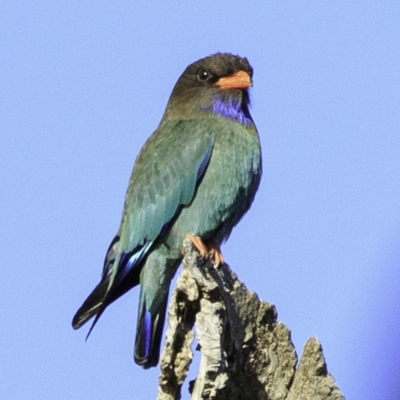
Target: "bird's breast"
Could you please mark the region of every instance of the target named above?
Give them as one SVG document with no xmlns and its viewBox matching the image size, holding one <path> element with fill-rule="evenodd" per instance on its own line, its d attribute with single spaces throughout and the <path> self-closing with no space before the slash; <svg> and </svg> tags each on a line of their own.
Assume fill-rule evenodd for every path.
<svg viewBox="0 0 400 400">
<path fill-rule="evenodd" d="M 232 120 L 220 117 L 215 117 L 216 140 L 209 163 L 201 180 L 198 185 L 193 201 L 182 209 L 170 231 L 169 238 L 170 245 L 180 247 L 184 237 L 189 233 L 201 236 L 205 239 L 211 239 L 219 243 L 228 237 L 232 229 L 249 208 L 253 200 L 259 184 L 261 175 L 261 153 L 258 135 L 254 124 L 244 125 Z"/>
</svg>

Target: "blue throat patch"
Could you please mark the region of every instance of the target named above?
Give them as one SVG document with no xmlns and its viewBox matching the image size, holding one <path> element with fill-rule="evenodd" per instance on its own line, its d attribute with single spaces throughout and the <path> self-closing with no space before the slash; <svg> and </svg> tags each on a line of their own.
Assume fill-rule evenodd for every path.
<svg viewBox="0 0 400 400">
<path fill-rule="evenodd" d="M 252 118 L 249 111 L 247 104 L 237 99 L 226 99 L 216 98 L 211 106 L 201 107 L 201 111 L 210 111 L 214 114 L 217 114 L 225 118 L 233 119 L 241 123 L 246 125 L 253 122 Z"/>
</svg>

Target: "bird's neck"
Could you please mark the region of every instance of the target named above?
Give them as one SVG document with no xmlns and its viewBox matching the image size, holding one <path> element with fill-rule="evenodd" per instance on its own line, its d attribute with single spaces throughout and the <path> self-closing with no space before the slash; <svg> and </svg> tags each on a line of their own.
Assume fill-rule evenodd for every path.
<svg viewBox="0 0 400 400">
<path fill-rule="evenodd" d="M 202 95 L 197 102 L 190 101 L 193 94 L 185 91 L 186 99 L 184 95 L 171 97 L 164 114 L 161 123 L 167 120 L 178 120 L 194 118 L 204 113 L 219 116 L 225 118 L 232 119 L 242 124 L 247 125 L 254 124 L 249 111 L 249 95 L 247 91 L 238 90 L 233 93 L 219 91 L 213 93 L 209 91 Z"/>
</svg>

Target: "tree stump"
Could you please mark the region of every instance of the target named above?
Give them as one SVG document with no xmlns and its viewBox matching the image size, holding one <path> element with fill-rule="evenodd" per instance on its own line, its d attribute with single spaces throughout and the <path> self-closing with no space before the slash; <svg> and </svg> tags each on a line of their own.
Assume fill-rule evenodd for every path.
<svg viewBox="0 0 400 400">
<path fill-rule="evenodd" d="M 183 242 L 183 269 L 179 277 L 172 298 L 168 314 L 168 328 L 166 340 L 161 359 L 161 371 L 159 382 L 158 400 L 173 400 L 181 398 L 181 389 L 188 372 L 193 356 L 191 345 L 194 339 L 193 327 L 195 327 L 201 358 L 199 370 L 195 381 L 190 383 L 191 399 L 264 400 L 339 400 L 344 399 L 332 376 L 328 372 L 321 346 L 317 339 L 312 338 L 307 341 L 300 361 L 297 366 L 297 355 L 291 340 L 290 330 L 282 323 L 278 322 L 275 306 L 259 299 L 256 293 L 249 291 L 231 270 L 227 264 L 215 267 L 210 260 L 203 260 L 188 239 Z"/>
</svg>

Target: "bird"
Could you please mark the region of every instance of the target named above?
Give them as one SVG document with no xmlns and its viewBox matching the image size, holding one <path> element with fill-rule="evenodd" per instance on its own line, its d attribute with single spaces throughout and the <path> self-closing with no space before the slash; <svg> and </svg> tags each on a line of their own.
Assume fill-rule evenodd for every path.
<svg viewBox="0 0 400 400">
<path fill-rule="evenodd" d="M 233 228 L 250 208 L 259 186 L 262 173 L 262 159 L 259 135 L 250 112 L 250 97 L 249 90 L 253 85 L 253 69 L 247 59 L 230 53 L 215 53 L 189 65 L 176 82 L 159 125 L 143 146 L 136 159 L 127 188 L 120 226 L 106 253 L 100 281 L 73 317 L 72 326 L 76 330 L 94 317 L 88 336 L 107 307 L 135 286 L 140 285 L 139 305 L 134 352 L 134 362 L 146 369 L 158 364 L 170 284 L 183 258 L 181 250 L 184 238 L 188 238 L 203 257 L 210 258 L 216 266 L 225 262 L 220 247 L 229 236 Z"/>
</svg>

